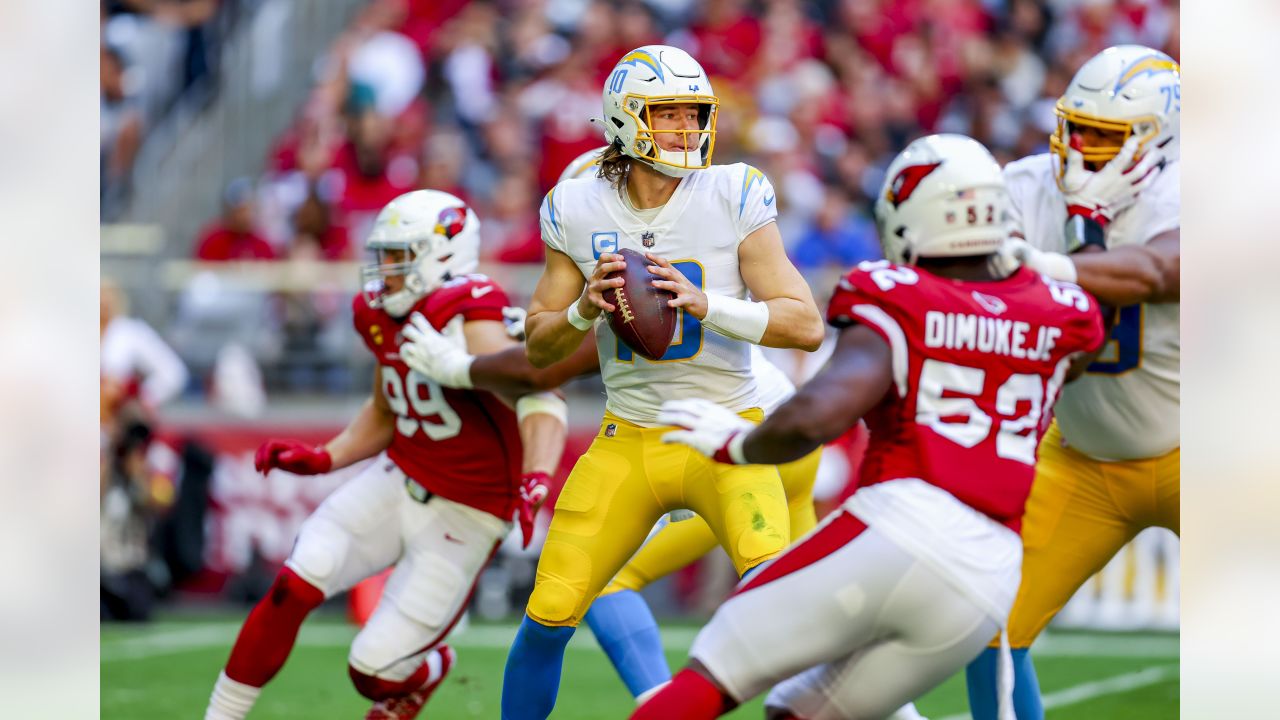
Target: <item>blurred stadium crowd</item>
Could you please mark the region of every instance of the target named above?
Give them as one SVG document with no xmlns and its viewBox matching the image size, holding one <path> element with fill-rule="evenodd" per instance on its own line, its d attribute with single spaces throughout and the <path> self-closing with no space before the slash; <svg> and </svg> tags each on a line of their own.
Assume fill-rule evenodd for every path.
<svg viewBox="0 0 1280 720">
<path fill-rule="evenodd" d="M 749 162 L 767 173 L 779 191 L 779 226 L 798 267 L 816 274 L 880 255 L 870 205 L 888 161 L 913 138 L 929 132 L 961 132 L 984 142 L 1002 162 L 1045 150 L 1055 122 L 1052 108 L 1076 68 L 1106 46 L 1137 42 L 1179 57 L 1179 0 L 500 0 L 368 0 L 313 63 L 311 76 L 288 79 L 311 87 L 289 126 L 273 138 L 259 172 L 224 185 L 220 212 L 194 237 L 166 235 L 167 255 L 206 261 L 354 262 L 363 259 L 362 240 L 377 210 L 400 193 L 429 186 L 464 198 L 480 214 L 485 268 L 542 262 L 537 206 L 571 158 L 602 143 L 602 132 L 589 121 L 601 114 L 601 88 L 611 67 L 629 49 L 653 42 L 677 45 L 701 60 L 721 101 L 715 163 Z M 263 410 L 264 392 L 364 392 L 369 362 L 351 336 L 349 305 L 355 269 L 346 288 L 318 281 L 301 289 L 236 292 L 215 276 L 197 276 L 174 302 L 165 335 L 186 367 L 177 383 L 191 396 L 204 395 L 250 417 Z M 103 221 L 148 222 L 126 214 L 134 161 L 153 127 L 180 102 L 212 102 L 230 78 L 219 77 L 220 50 L 254 13 L 276 0 L 104 0 L 102 6 L 101 163 Z M 172 572 L 188 567 L 194 539 L 179 539 L 167 509 L 177 503 L 171 483 L 139 463 L 147 424 L 108 410 L 119 388 L 104 381 L 104 513 L 111 510 L 121 577 L 147 568 L 139 558 L 148 533 Z M 198 444 L 177 442 L 161 464 L 218 486 L 209 456 Z M 309 502 L 282 512 L 301 520 Z M 532 288 L 510 287 L 522 299 Z"/>
</svg>

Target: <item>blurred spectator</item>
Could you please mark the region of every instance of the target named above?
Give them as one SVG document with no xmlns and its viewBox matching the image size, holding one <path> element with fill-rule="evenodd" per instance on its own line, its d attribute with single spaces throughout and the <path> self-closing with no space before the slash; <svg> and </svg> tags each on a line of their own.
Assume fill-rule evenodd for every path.
<svg viewBox="0 0 1280 720">
<path fill-rule="evenodd" d="M 843 189 L 837 186 L 828 186 L 824 194 L 825 200 L 820 211 L 812 224 L 790 248 L 789 254 L 799 268 L 819 268 L 829 266 L 847 268 L 865 260 L 880 259 L 881 252 L 874 223 L 854 209 Z"/>
<path fill-rule="evenodd" d="M 164 478 L 153 477 L 147 464 L 147 451 L 151 441 L 151 430 L 145 423 L 133 422 L 125 427 L 115 440 L 100 490 L 100 617 L 104 620 L 144 621 L 150 618 L 158 583 L 148 575 L 150 561 L 149 538 L 151 527 L 160 513 L 173 502 L 173 489 Z"/>
<path fill-rule="evenodd" d="M 528 173 L 518 174 L 512 173 L 501 178 L 495 190 L 493 203 L 481 226 L 481 248 L 491 259 L 504 263 L 537 263 L 543 260 L 543 249 L 538 216 L 538 194 L 533 179 Z"/>
<path fill-rule="evenodd" d="M 177 397 L 185 387 L 188 380 L 188 372 L 184 363 L 162 338 L 144 321 L 128 316 L 127 298 L 114 281 L 105 277 L 101 279 L 100 300 L 100 372 L 103 389 L 103 405 L 104 419 L 130 399 L 140 400 L 146 409 L 152 410 Z"/>
<path fill-rule="evenodd" d="M 100 169 L 101 214 L 105 218 L 113 217 L 118 210 L 121 199 L 129 190 L 129 174 L 142 139 L 144 125 L 142 113 L 136 100 L 135 83 L 131 77 L 122 53 L 103 44 L 100 56 Z"/>
<path fill-rule="evenodd" d="M 247 178 L 239 178 L 229 183 L 223 195 L 223 215 L 203 230 L 198 240 L 195 253 L 197 259 L 206 261 L 263 260 L 274 259 L 276 254 L 272 246 L 255 230 L 255 206 L 253 182 Z"/>
<path fill-rule="evenodd" d="M 348 260 L 354 256 L 346 228 L 336 223 L 333 217 L 333 208 L 323 200 L 313 185 L 305 199 L 294 212 L 292 225 L 294 233 L 287 253 L 291 259 L 324 260 Z"/>
</svg>

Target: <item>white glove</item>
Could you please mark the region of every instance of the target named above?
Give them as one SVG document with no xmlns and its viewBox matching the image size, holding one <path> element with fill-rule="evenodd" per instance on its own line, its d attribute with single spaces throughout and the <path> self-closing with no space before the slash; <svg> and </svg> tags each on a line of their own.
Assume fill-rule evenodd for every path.
<svg viewBox="0 0 1280 720">
<path fill-rule="evenodd" d="M 1033 271 L 1049 277 L 1055 280 L 1074 283 L 1077 278 L 1076 268 L 1069 256 L 1059 253 L 1038 250 L 1021 238 L 1009 237 L 1004 242 L 998 252 L 1000 265 L 1007 268 L 1022 265 Z"/>
<path fill-rule="evenodd" d="M 525 329 L 525 323 L 527 316 L 527 312 L 524 308 L 516 306 L 511 306 L 503 309 L 502 312 L 506 326 L 506 331 L 508 336 L 518 341 L 524 341 L 526 336 Z"/>
<path fill-rule="evenodd" d="M 1102 168 L 1094 172 L 1085 169 L 1083 154 L 1073 147 L 1068 146 L 1066 167 L 1062 181 L 1063 195 L 1068 208 L 1068 217 L 1079 215 L 1097 222 L 1104 228 L 1115 218 L 1116 214 L 1133 204 L 1140 193 L 1152 184 L 1162 168 L 1162 159 L 1152 152 L 1148 152 L 1135 164 L 1134 159 L 1141 139 L 1132 135 L 1124 144 L 1119 153 Z"/>
<path fill-rule="evenodd" d="M 400 356 L 411 369 L 445 387 L 465 389 L 471 389 L 470 367 L 475 358 L 439 333 L 424 316 L 416 312 L 410 316 L 410 322 L 402 329 L 406 341 L 400 346 Z"/>
<path fill-rule="evenodd" d="M 743 455 L 742 445 L 747 433 L 754 428 L 754 424 L 720 405 L 705 399 L 670 400 L 663 403 L 658 418 L 660 423 L 686 428 L 665 433 L 662 437 L 663 443 L 682 443 L 717 462 L 729 464 L 748 464 Z"/>
</svg>

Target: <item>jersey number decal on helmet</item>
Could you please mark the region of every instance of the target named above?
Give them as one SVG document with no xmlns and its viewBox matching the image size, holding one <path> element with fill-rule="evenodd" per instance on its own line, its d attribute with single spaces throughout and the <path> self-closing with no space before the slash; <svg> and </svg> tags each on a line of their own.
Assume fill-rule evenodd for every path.
<svg viewBox="0 0 1280 720">
<path fill-rule="evenodd" d="M 699 319 L 681 309 L 675 338 L 662 357 L 657 362 L 687 361 L 692 359 L 700 352 L 703 342 L 703 326 Z M 704 290 L 704 271 L 700 263 L 692 260 L 672 261 L 672 266 L 678 270 L 692 283 Z M 618 361 L 630 363 L 634 361 L 633 351 L 621 341 L 617 341 L 616 357 Z"/>
</svg>

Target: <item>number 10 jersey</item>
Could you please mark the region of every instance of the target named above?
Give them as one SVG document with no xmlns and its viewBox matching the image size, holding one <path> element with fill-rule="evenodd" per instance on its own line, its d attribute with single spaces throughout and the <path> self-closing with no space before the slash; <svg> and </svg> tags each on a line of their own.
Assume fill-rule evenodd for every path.
<svg viewBox="0 0 1280 720">
<path fill-rule="evenodd" d="M 941 278 L 920 269 L 880 261 L 863 263 L 841 280 L 828 308 L 828 321 L 839 329 L 859 322 L 879 334 L 891 348 L 893 387 L 866 417 L 871 439 L 861 470 L 858 487 L 913 477 L 934 485 L 1014 531 L 1018 531 L 1032 483 L 1038 442 L 1046 429 L 1073 353 L 1095 350 L 1104 340 L 1102 317 L 1095 301 L 1076 285 L 1051 281 L 1024 268 L 1000 282 L 969 282 Z"/>
</svg>

